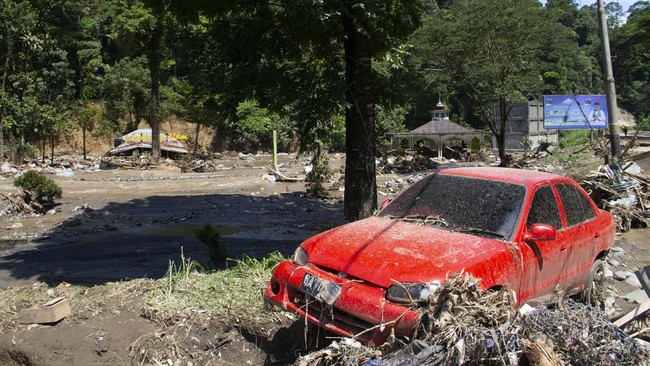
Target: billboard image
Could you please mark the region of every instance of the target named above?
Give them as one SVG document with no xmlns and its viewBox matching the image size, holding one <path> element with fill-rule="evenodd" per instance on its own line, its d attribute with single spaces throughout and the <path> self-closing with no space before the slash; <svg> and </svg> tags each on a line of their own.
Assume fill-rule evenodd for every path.
<svg viewBox="0 0 650 366">
<path fill-rule="evenodd" d="M 608 126 L 608 113 L 605 95 L 544 95 L 544 129 L 606 129 Z"/>
</svg>

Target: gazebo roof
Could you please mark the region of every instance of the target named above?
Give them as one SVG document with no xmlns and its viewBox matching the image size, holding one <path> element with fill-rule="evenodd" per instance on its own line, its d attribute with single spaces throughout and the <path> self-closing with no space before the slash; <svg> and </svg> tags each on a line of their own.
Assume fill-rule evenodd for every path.
<svg viewBox="0 0 650 366">
<path fill-rule="evenodd" d="M 464 127 L 447 119 L 438 120 L 430 121 L 413 130 L 410 131 L 409 134 L 423 135 L 427 135 L 450 134 L 461 134 L 474 133 L 479 132 Z"/>
</svg>

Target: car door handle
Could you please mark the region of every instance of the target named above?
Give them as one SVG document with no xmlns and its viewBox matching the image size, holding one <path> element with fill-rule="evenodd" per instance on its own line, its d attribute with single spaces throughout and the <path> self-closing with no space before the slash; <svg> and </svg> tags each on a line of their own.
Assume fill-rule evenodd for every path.
<svg viewBox="0 0 650 366">
<path fill-rule="evenodd" d="M 560 249 L 560 252 L 564 252 L 568 249 L 565 247 L 564 247 Z"/>
<path fill-rule="evenodd" d="M 595 234 L 594 232 L 594 238 L 599 238 L 600 237 L 600 233 L 596 232 Z"/>
</svg>

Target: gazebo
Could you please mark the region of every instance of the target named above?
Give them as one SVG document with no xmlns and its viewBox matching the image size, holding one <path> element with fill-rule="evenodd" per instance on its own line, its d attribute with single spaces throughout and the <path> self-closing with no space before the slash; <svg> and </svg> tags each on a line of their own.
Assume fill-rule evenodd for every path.
<svg viewBox="0 0 650 366">
<path fill-rule="evenodd" d="M 431 111 L 432 120 L 411 131 L 402 133 L 386 133 L 384 136 L 390 139 L 392 148 L 407 148 L 411 149 L 423 146 L 433 151 L 437 151 L 438 158 L 442 158 L 444 149 L 447 148 L 459 147 L 463 148 L 468 147 L 472 151 L 476 151 L 480 150 L 482 145 L 490 141 L 490 134 L 484 131 L 469 129 L 449 120 L 447 113 L 444 109 L 437 109 Z"/>
</svg>

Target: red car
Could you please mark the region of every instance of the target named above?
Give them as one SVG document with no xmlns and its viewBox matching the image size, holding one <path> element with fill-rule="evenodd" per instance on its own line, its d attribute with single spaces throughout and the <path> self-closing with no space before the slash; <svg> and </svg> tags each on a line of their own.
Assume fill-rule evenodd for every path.
<svg viewBox="0 0 650 366">
<path fill-rule="evenodd" d="M 557 285 L 569 295 L 588 290 L 604 256 L 613 244 L 615 227 L 611 214 L 598 208 L 582 188 L 570 178 L 536 171 L 502 168 L 482 167 L 446 169 L 431 174 L 407 189 L 380 211 L 378 215 L 335 228 L 308 239 L 297 248 L 293 260 L 281 262 L 275 270 L 264 295 L 266 301 L 307 318 L 311 322 L 342 336 L 355 338 L 367 344 L 381 345 L 391 332 L 407 340 L 412 335 L 420 319 L 417 303 L 425 301 L 451 274 L 465 272 L 481 279 L 480 286 L 485 291 L 506 286 L 512 291 L 518 305 L 550 302 Z"/>
</svg>

